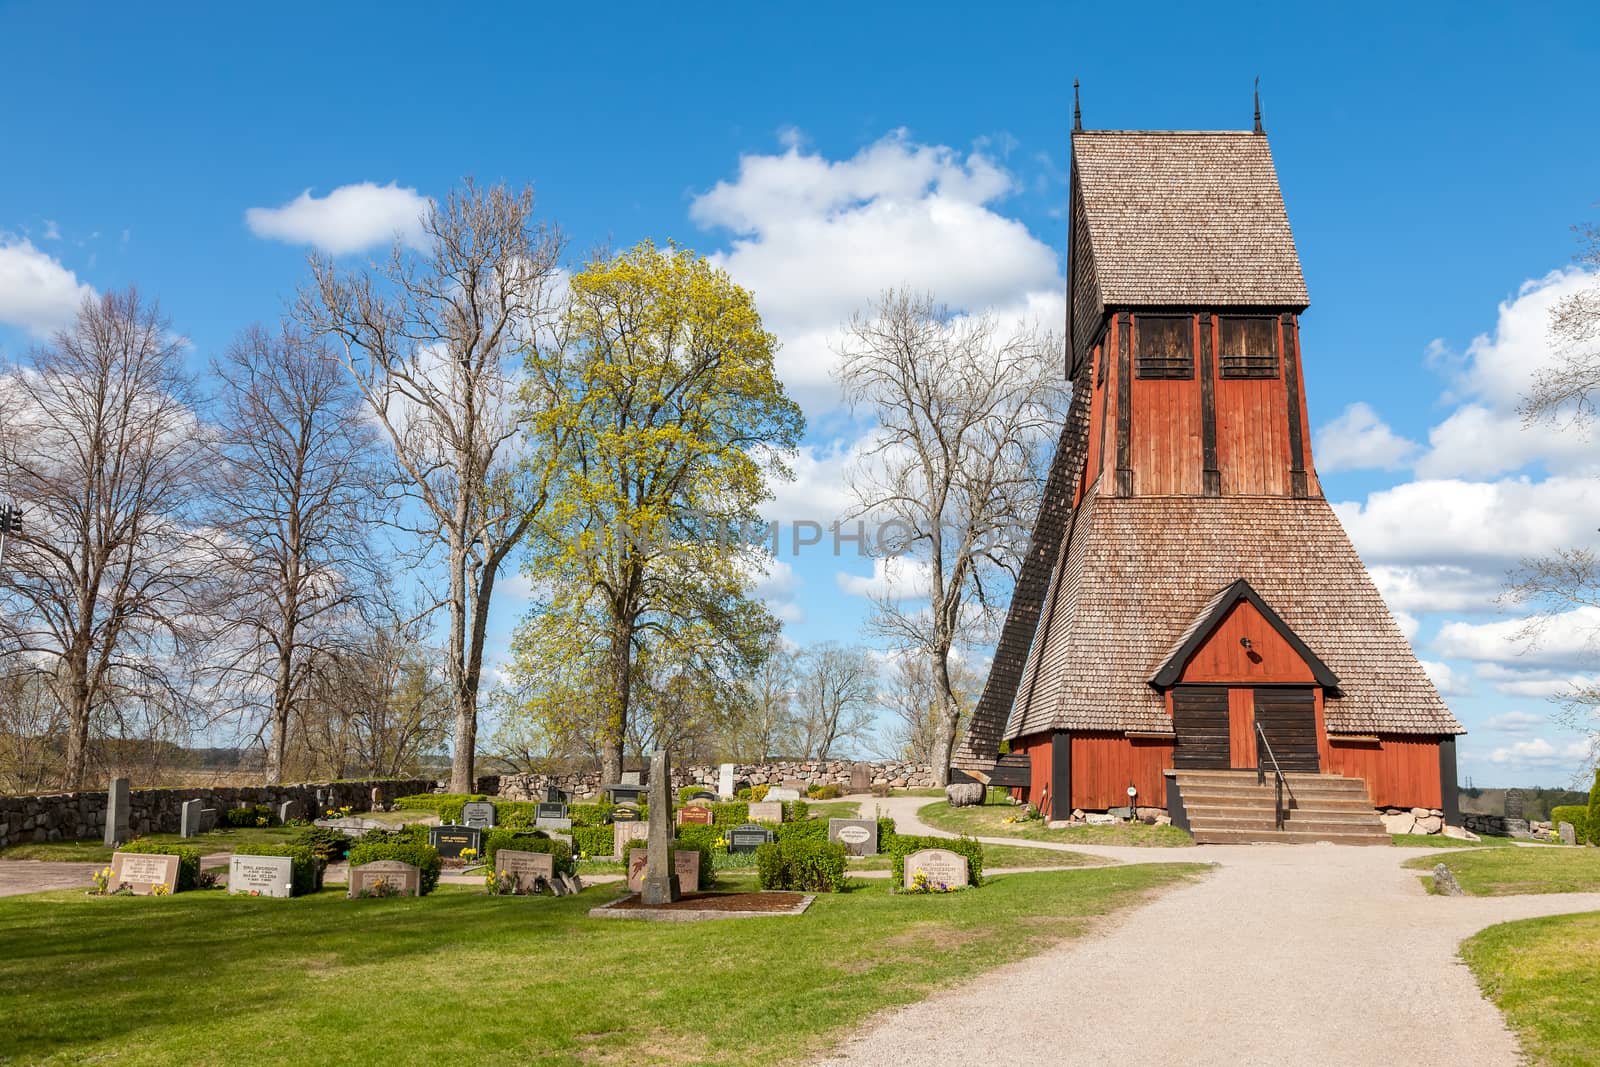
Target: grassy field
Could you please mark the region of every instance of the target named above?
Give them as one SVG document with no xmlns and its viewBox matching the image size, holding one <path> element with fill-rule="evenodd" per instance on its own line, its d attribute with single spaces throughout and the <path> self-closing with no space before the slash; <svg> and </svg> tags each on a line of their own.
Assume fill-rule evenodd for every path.
<svg viewBox="0 0 1600 1067">
<path fill-rule="evenodd" d="M 1008 804 L 983 805 L 953 808 L 942 801 L 920 807 L 918 817 L 926 824 L 950 832 L 982 837 L 1009 837 L 1065 844 L 1080 844 L 1167 847 L 1189 846 L 1194 842 L 1187 832 L 1170 826 L 1148 826 L 1138 823 L 1121 823 L 1109 826 L 1078 826 L 1055 830 L 1049 829 L 1041 820 L 1007 823 L 1006 819 L 1017 815 L 1024 809 Z"/>
<path fill-rule="evenodd" d="M 171 844 L 191 845 L 200 848 L 203 855 L 230 851 L 235 845 L 288 844 L 299 831 L 299 827 L 244 827 L 209 832 L 193 838 L 184 838 L 175 833 L 147 835 L 139 840 Z M 113 851 L 99 839 L 16 845 L 0 852 L 0 860 L 40 860 L 109 863 Z"/>
<path fill-rule="evenodd" d="M 806 1060 L 874 1011 L 919 1000 L 935 989 L 1088 931 L 1098 917 L 1205 870 L 1197 865 L 1150 865 L 1002 876 L 981 889 L 943 896 L 892 896 L 881 883 L 820 898 L 804 917 L 680 924 L 589 920 L 584 912 L 615 893 L 604 886 L 564 899 L 499 898 L 448 885 L 429 898 L 349 901 L 333 891 L 287 901 L 233 898 L 211 890 L 161 898 L 92 898 L 70 891 L 0 899 L 0 1019 L 0 1062 L 63 1063 L 106 1061 L 146 1064 L 225 1062 L 246 1051 L 251 1061 L 421 1063 L 490 1061 L 547 1064 L 754 1064 Z"/>
<path fill-rule="evenodd" d="M 1404 861 L 1407 868 L 1429 871 L 1437 864 L 1445 863 L 1467 894 L 1487 896 L 1539 893 L 1600 892 L 1600 849 L 1542 847 L 1538 848 L 1498 848 L 1463 850 L 1447 854 L 1417 857 Z"/>
<path fill-rule="evenodd" d="M 983 845 L 984 869 L 1036 867 L 1074 867 L 1099 865 L 1106 862 L 1095 856 L 1051 849 L 1035 848 L 1024 845 L 987 845 Z M 892 869 L 891 857 L 885 853 L 876 856 L 850 860 L 849 869 L 853 871 Z"/>
<path fill-rule="evenodd" d="M 1512 847 L 1512 839 L 1484 836 L 1478 841 L 1469 841 L 1442 835 L 1391 834 L 1394 846 L 1405 847 L 1434 848 L 1479 848 Z"/>
<path fill-rule="evenodd" d="M 1600 912 L 1525 920 L 1488 927 L 1463 943 L 1461 953 L 1486 995 L 1503 1011 L 1511 1028 L 1516 1031 L 1531 1062 L 1548 1067 L 1576 1067 L 1600 1063 L 1600 993 L 1597 989 L 1596 961 L 1600 959 Z"/>
</svg>

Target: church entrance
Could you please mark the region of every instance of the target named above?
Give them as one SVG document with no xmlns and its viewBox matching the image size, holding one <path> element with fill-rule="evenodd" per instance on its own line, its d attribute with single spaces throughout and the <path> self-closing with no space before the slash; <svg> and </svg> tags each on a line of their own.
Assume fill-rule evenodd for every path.
<svg viewBox="0 0 1600 1067">
<path fill-rule="evenodd" d="M 1312 687 L 1290 686 L 1263 687 L 1180 685 L 1173 688 L 1174 767 L 1178 769 L 1251 769 L 1266 761 L 1266 752 L 1257 750 L 1263 733 L 1283 772 L 1317 773 L 1321 770 L 1315 716 L 1315 692 Z"/>
</svg>

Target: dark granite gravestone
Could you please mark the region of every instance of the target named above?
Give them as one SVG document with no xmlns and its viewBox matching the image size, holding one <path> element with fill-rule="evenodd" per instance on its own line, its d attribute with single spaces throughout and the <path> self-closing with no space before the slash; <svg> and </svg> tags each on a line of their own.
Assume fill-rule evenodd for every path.
<svg viewBox="0 0 1600 1067">
<path fill-rule="evenodd" d="M 518 894 L 534 893 L 540 880 L 550 886 L 555 877 L 554 856 L 548 853 L 531 852 L 501 848 L 495 852 L 495 873 L 497 877 L 508 873 L 514 878 Z"/>
<path fill-rule="evenodd" d="M 612 822 L 638 821 L 640 817 L 640 810 L 635 804 L 618 804 L 611 811 Z"/>
<path fill-rule="evenodd" d="M 106 847 L 113 847 L 128 842 L 131 838 L 129 826 L 130 820 L 131 798 L 129 781 L 125 776 L 111 779 L 108 789 L 104 841 Z"/>
<path fill-rule="evenodd" d="M 544 802 L 566 804 L 569 800 L 569 795 L 555 785 L 548 785 L 545 790 Z"/>
<path fill-rule="evenodd" d="M 228 879 L 228 891 L 230 895 L 243 895 L 288 898 L 293 894 L 293 861 L 288 857 L 259 856 L 235 854 L 230 859 Z"/>
<path fill-rule="evenodd" d="M 429 828 L 429 842 L 438 852 L 441 858 L 459 858 L 464 849 L 472 849 L 481 855 L 482 841 L 482 832 L 477 828 L 460 825 L 445 825 Z"/>
<path fill-rule="evenodd" d="M 494 804 L 487 802 L 468 802 L 463 805 L 462 812 L 462 823 L 467 826 L 478 829 L 484 829 L 493 828 L 496 824 L 496 809 Z"/>
<path fill-rule="evenodd" d="M 380 882 L 391 891 L 388 895 L 420 896 L 421 872 L 416 866 L 399 861 L 383 860 L 351 868 L 347 892 L 348 898 L 357 898 L 367 894 L 382 895 L 384 890 L 378 886 Z"/>
<path fill-rule="evenodd" d="M 187 838 L 197 836 L 200 832 L 201 813 L 203 809 L 203 802 L 197 799 L 183 802 L 180 809 L 180 836 Z"/>
<path fill-rule="evenodd" d="M 677 810 L 677 820 L 680 825 L 688 824 L 703 825 L 711 825 L 714 820 L 712 810 L 708 807 L 696 804 L 691 804 Z"/>
<path fill-rule="evenodd" d="M 112 857 L 109 890 L 114 891 L 126 884 L 134 895 L 156 895 L 158 885 L 162 894 L 176 892 L 180 868 L 179 856 L 115 852 Z"/>
<path fill-rule="evenodd" d="M 829 818 L 828 833 L 829 840 L 843 844 L 848 855 L 861 857 L 876 855 L 878 851 L 879 828 L 876 819 L 857 819 Z"/>
<path fill-rule="evenodd" d="M 298 800 L 289 800 L 281 803 L 277 809 L 277 819 L 280 824 L 285 825 L 304 817 L 304 804 Z"/>
<path fill-rule="evenodd" d="M 728 849 L 730 853 L 754 852 L 762 844 L 769 843 L 775 840 L 775 834 L 766 827 L 752 823 L 748 823 L 734 828 L 728 832 Z"/>
<path fill-rule="evenodd" d="M 1524 819 L 1524 798 L 1521 789 L 1507 789 L 1505 796 L 1505 806 L 1504 815 L 1507 820 Z"/>
<path fill-rule="evenodd" d="M 214 808 L 202 808 L 200 812 L 199 825 L 199 831 L 202 833 L 210 832 L 216 828 L 218 819 L 218 810 Z"/>
<path fill-rule="evenodd" d="M 567 805 L 558 801 L 554 802 L 546 801 L 537 804 L 535 814 L 537 819 L 565 819 L 569 818 Z"/>
<path fill-rule="evenodd" d="M 644 787 L 634 784 L 614 784 L 603 787 L 603 791 L 610 801 L 615 804 L 628 803 L 636 803 L 646 794 Z"/>
<path fill-rule="evenodd" d="M 686 799 L 687 802 L 703 801 L 707 803 L 715 803 L 718 799 L 717 795 L 705 789 L 701 789 L 689 794 Z"/>
</svg>

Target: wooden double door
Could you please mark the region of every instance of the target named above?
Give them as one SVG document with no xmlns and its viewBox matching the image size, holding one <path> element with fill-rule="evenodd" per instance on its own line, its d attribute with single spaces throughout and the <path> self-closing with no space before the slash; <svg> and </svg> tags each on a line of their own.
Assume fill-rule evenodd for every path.
<svg viewBox="0 0 1600 1067">
<path fill-rule="evenodd" d="M 1253 687 L 1216 685 L 1181 685 L 1173 688 L 1174 766 L 1179 769 L 1241 769 L 1270 764 L 1265 751 L 1259 751 L 1258 724 L 1283 772 L 1320 772 L 1314 688 L 1298 686 Z"/>
</svg>

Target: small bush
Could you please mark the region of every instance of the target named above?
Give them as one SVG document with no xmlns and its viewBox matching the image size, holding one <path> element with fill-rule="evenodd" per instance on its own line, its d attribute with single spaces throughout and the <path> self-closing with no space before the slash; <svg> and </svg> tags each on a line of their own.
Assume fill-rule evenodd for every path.
<svg viewBox="0 0 1600 1067">
<path fill-rule="evenodd" d="M 568 816 L 574 827 L 593 827 L 607 825 L 606 821 L 613 805 L 602 802 L 589 804 L 574 804 L 568 806 Z"/>
<path fill-rule="evenodd" d="M 786 817 L 791 821 L 803 821 L 809 817 L 809 804 L 804 800 L 795 800 L 785 804 Z"/>
<path fill-rule="evenodd" d="M 183 891 L 195 889 L 197 885 L 201 861 L 201 849 L 191 846 L 162 844 L 155 842 L 135 840 L 116 849 L 119 852 L 149 855 L 166 855 L 177 856 L 180 860 L 177 884 L 173 887 L 173 891 Z"/>
<path fill-rule="evenodd" d="M 894 845 L 898 838 L 896 826 L 894 819 L 888 816 L 879 816 L 877 820 L 879 831 L 878 849 L 880 853 L 892 853 Z"/>
<path fill-rule="evenodd" d="M 565 843 L 547 837 L 518 832 L 514 830 L 495 828 L 484 835 L 483 856 L 492 869 L 497 852 L 503 849 L 550 854 L 554 856 L 554 868 L 556 873 L 576 874 L 576 863 L 572 852 Z"/>
<path fill-rule="evenodd" d="M 600 857 L 610 857 L 614 854 L 615 840 L 614 831 L 612 825 L 594 826 L 575 826 L 571 831 L 575 847 L 580 854 L 591 858 Z"/>
<path fill-rule="evenodd" d="M 836 799 L 844 796 L 844 789 L 838 784 L 831 783 L 824 785 L 813 784 L 807 788 L 807 796 L 814 800 L 823 800 Z"/>
<path fill-rule="evenodd" d="M 750 802 L 753 798 L 753 789 L 747 786 L 738 788 L 735 793 L 736 800 Z"/>
<path fill-rule="evenodd" d="M 801 821 L 792 821 L 778 824 L 775 828 L 776 841 L 792 841 L 809 840 L 826 842 L 828 838 L 828 824 L 826 820 L 816 819 L 808 819 Z"/>
<path fill-rule="evenodd" d="M 887 850 L 892 855 L 891 884 L 897 891 L 903 885 L 905 859 L 909 854 L 929 848 L 939 848 L 958 853 L 967 857 L 969 868 L 969 884 L 975 886 L 982 885 L 983 853 L 982 846 L 976 839 L 964 836 L 957 839 L 894 834 L 892 849 Z"/>
<path fill-rule="evenodd" d="M 725 802 L 710 805 L 713 817 L 713 825 L 722 826 L 736 826 L 749 822 L 749 804 L 745 802 Z"/>
<path fill-rule="evenodd" d="M 1579 844 L 1583 844 L 1589 839 L 1588 824 L 1588 808 L 1582 805 L 1553 806 L 1550 810 L 1550 818 L 1552 831 L 1558 832 L 1560 822 L 1567 822 L 1573 825 L 1575 833 L 1575 841 Z"/>
<path fill-rule="evenodd" d="M 300 830 L 291 841 L 293 845 L 309 847 L 323 865 L 342 860 L 348 853 L 352 840 L 348 835 L 334 828 L 310 826 Z"/>
<path fill-rule="evenodd" d="M 759 887 L 764 890 L 790 890 L 808 892 L 842 892 L 845 883 L 846 851 L 842 844 L 806 838 L 787 839 L 761 845 L 755 853 Z"/>
<path fill-rule="evenodd" d="M 271 806 L 266 804 L 259 804 L 242 808 L 225 809 L 221 814 L 221 821 L 230 827 L 252 827 L 275 824 L 276 820 Z"/>
<path fill-rule="evenodd" d="M 764 784 L 761 785 L 753 786 L 750 790 L 748 799 L 752 802 L 763 802 L 771 786 Z M 744 799 L 742 790 L 740 799 Z"/>
<path fill-rule="evenodd" d="M 1597 768 L 1594 783 L 1589 798 L 1587 818 L 1588 830 L 1587 840 L 1590 845 L 1600 846 L 1600 768 Z"/>
<path fill-rule="evenodd" d="M 351 868 L 373 862 L 391 860 L 411 864 L 421 870 L 420 891 L 423 895 L 430 894 L 437 885 L 441 869 L 441 862 L 437 850 L 429 845 L 406 839 L 400 835 L 369 833 L 351 846 L 348 857 Z"/>
<path fill-rule="evenodd" d="M 301 844 L 284 845 L 258 845 L 237 847 L 232 850 L 234 855 L 289 857 L 292 862 L 292 884 L 294 896 L 305 896 L 320 889 L 323 864 L 312 847 Z"/>
</svg>

